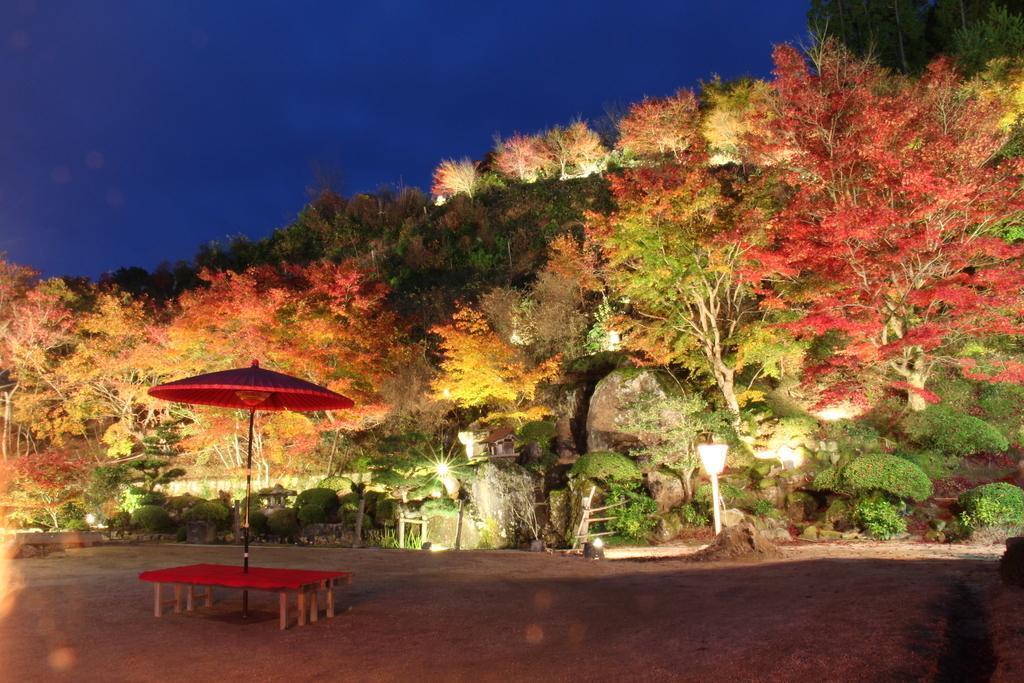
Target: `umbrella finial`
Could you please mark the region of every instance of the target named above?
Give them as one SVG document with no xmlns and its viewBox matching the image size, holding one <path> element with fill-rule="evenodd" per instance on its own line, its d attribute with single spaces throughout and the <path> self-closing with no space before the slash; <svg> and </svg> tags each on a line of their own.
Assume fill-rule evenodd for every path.
<svg viewBox="0 0 1024 683">
<path fill-rule="evenodd" d="M 252 360 L 251 367 L 255 368 L 259 368 L 260 366 L 259 362 L 257 359 L 253 359 L 255 360 Z"/>
</svg>

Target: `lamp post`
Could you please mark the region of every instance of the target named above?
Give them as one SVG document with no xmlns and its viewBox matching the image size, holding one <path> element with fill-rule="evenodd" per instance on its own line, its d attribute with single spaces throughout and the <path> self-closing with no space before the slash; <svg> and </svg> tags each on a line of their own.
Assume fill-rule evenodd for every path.
<svg viewBox="0 0 1024 683">
<path fill-rule="evenodd" d="M 718 477 L 724 469 L 728 449 L 728 445 L 723 443 L 703 443 L 696 446 L 704 469 L 711 479 L 712 489 L 712 498 L 715 534 L 718 535 L 721 531 L 721 516 L 720 512 L 721 504 L 719 489 Z"/>
</svg>

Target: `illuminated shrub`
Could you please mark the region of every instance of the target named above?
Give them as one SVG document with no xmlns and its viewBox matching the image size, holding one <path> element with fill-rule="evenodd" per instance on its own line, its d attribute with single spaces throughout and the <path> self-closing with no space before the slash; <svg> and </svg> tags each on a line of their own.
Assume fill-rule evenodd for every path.
<svg viewBox="0 0 1024 683">
<path fill-rule="evenodd" d="M 854 521 L 874 538 L 881 540 L 887 540 L 906 532 L 906 523 L 894 505 L 881 498 L 875 499 L 866 498 L 859 501 L 854 510 Z"/>
<path fill-rule="evenodd" d="M 287 539 L 295 537 L 299 532 L 300 528 L 298 519 L 295 510 L 288 508 L 273 511 L 269 516 L 267 522 L 267 527 L 268 533 L 281 539 Z"/>
<path fill-rule="evenodd" d="M 305 526 L 313 524 L 322 524 L 328 522 L 328 513 L 321 504 L 311 503 L 298 508 L 297 516 L 301 526 Z"/>
<path fill-rule="evenodd" d="M 607 503 L 622 503 L 619 507 L 611 508 L 608 512 L 613 519 L 608 524 L 609 528 L 621 537 L 636 541 L 643 541 L 658 523 L 654 515 L 657 510 L 656 502 L 645 492 L 639 484 L 624 485 L 620 484 L 613 484 L 610 488 Z"/>
<path fill-rule="evenodd" d="M 843 469 L 841 485 L 855 493 L 881 491 L 902 499 L 921 501 L 932 495 L 933 490 L 932 483 L 920 467 L 909 461 L 895 456 L 879 454 L 863 456 L 852 461 Z"/>
<path fill-rule="evenodd" d="M 261 537 L 267 534 L 268 528 L 268 518 L 266 514 L 260 511 L 250 511 L 249 517 L 250 531 L 251 536 L 256 537 Z"/>
<path fill-rule="evenodd" d="M 190 507 L 183 515 L 184 521 L 205 521 L 213 524 L 220 528 L 226 527 L 230 516 L 230 512 L 225 506 L 218 502 L 203 500 Z"/>
<path fill-rule="evenodd" d="M 895 456 L 882 454 L 874 454 L 856 458 L 844 467 L 832 467 L 824 469 L 817 474 L 812 485 L 816 490 L 830 491 L 849 494 L 864 494 L 874 492 L 881 492 L 902 499 L 921 501 L 932 495 L 933 489 L 931 481 L 921 468 L 909 460 Z"/>
<path fill-rule="evenodd" d="M 614 481 L 619 482 L 639 481 L 643 475 L 634 460 L 621 454 L 609 451 L 595 451 L 581 456 L 573 465 L 570 471 L 572 476 L 585 479 L 595 479 L 610 482 Z"/>
<path fill-rule="evenodd" d="M 1008 449 L 1008 439 L 994 426 L 974 416 L 963 414 L 943 405 L 933 405 L 907 419 L 905 426 L 908 435 L 924 447 L 946 454 L 961 457 L 988 452 L 1001 452 Z"/>
<path fill-rule="evenodd" d="M 169 514 L 166 510 L 157 505 L 143 505 L 135 509 L 131 516 L 131 520 L 133 525 L 147 532 L 162 532 L 167 530 L 171 527 L 173 523 Z"/>
<path fill-rule="evenodd" d="M 318 484 L 316 488 L 332 490 L 336 492 L 349 492 L 351 489 L 352 482 L 349 478 L 340 476 L 333 476 L 323 479 Z"/>
<path fill-rule="evenodd" d="M 305 507 L 311 505 L 315 505 L 321 507 L 326 514 L 328 518 L 332 517 L 337 511 L 339 507 L 339 498 L 336 491 L 330 488 L 312 488 L 298 494 L 295 503 L 295 507 L 300 510 Z"/>
<path fill-rule="evenodd" d="M 1024 490 L 1017 486 L 1007 483 L 999 482 L 979 486 L 959 496 L 958 503 L 962 510 L 960 520 L 969 528 L 993 527 L 1014 528 L 1024 526 Z"/>
</svg>

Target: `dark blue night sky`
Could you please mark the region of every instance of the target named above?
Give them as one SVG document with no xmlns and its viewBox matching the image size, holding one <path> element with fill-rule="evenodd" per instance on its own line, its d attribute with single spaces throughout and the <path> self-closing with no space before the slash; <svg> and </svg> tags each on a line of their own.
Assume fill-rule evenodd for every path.
<svg viewBox="0 0 1024 683">
<path fill-rule="evenodd" d="M 71 0 L 0 1 L 0 249 L 13 261 L 34 266 L 47 274 L 98 274 L 118 267 L 192 258 L 201 243 L 239 233 L 257 238 L 290 221 L 308 199 L 308 189 L 325 177 L 346 194 L 402 183 L 427 187 L 433 166 L 444 157 L 483 156 L 497 133 L 531 132 L 576 118 L 598 119 L 609 105 L 630 103 L 646 95 L 664 95 L 717 73 L 724 78 L 769 74 L 771 44 L 804 41 L 807 4 L 804 0 L 726 0 L 651 2 L 335 2 Z"/>
</svg>

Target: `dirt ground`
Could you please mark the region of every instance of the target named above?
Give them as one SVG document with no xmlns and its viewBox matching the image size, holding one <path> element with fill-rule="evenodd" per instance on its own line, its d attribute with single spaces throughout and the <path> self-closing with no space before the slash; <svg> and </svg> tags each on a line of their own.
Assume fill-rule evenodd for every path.
<svg viewBox="0 0 1024 683">
<path fill-rule="evenodd" d="M 11 563 L 16 590 L 0 623 L 0 681 L 290 681 L 313 680 L 394 681 L 931 681 L 1024 681 L 1024 590 L 1002 588 L 995 573 L 1000 547 L 960 547 L 914 544 L 849 543 L 786 546 L 784 560 L 754 565 L 730 563 L 693 564 L 679 557 L 687 548 L 608 553 L 625 558 L 590 561 L 561 555 L 495 551 L 447 552 L 255 547 L 254 565 L 352 570 L 356 580 L 338 595 L 339 617 L 279 632 L 274 594 L 251 593 L 256 617 L 243 624 L 238 616 L 240 593 L 223 589 L 215 606 L 180 615 L 152 616 L 152 587 L 137 580 L 138 571 L 199 562 L 237 562 L 237 547 L 102 546 Z"/>
</svg>

